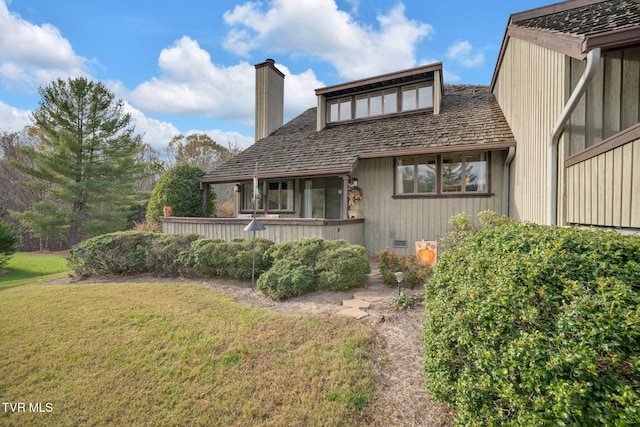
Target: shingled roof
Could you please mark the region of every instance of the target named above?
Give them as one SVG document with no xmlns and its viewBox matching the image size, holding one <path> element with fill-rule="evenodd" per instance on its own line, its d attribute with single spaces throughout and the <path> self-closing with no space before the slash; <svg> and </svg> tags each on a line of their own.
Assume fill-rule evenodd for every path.
<svg viewBox="0 0 640 427">
<path fill-rule="evenodd" d="M 356 166 L 359 159 L 367 158 L 481 149 L 500 149 L 515 145 L 515 140 L 497 102 L 486 86 L 458 85 L 445 85 L 440 114 L 436 115 L 429 112 L 416 112 L 330 125 L 320 131 L 316 130 L 317 108 L 311 108 L 247 149 L 231 160 L 202 178 L 201 182 L 232 182 L 251 179 L 257 161 L 259 178 L 277 178 L 350 174 Z"/>
<path fill-rule="evenodd" d="M 640 0 L 606 0 L 590 4 L 579 5 L 586 2 L 573 2 L 577 7 L 537 16 L 525 13 L 513 15 L 512 22 L 514 26 L 523 27 L 581 36 L 586 36 L 640 25 Z M 565 2 L 567 7 L 572 6 L 572 2 Z"/>
</svg>

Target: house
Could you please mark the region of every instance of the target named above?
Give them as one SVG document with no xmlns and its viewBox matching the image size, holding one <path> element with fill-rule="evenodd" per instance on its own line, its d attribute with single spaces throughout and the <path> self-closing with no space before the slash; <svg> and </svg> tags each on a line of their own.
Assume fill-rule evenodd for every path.
<svg viewBox="0 0 640 427">
<path fill-rule="evenodd" d="M 632 230 L 640 227 L 640 0 L 572 0 L 511 15 L 506 31 L 492 81 L 491 88 L 517 141 L 517 150 L 510 167 L 510 215 L 518 219 L 544 224 L 601 226 Z"/>
<path fill-rule="evenodd" d="M 254 208 L 266 228 L 260 235 L 277 242 L 314 236 L 345 239 L 365 246 L 371 255 L 387 247 L 401 253 L 414 253 L 414 241 L 439 239 L 449 228 L 448 219 L 461 211 L 472 215 L 488 209 L 528 221 L 553 224 L 577 224 L 640 228 L 640 168 L 640 137 L 639 130 L 640 0 L 572 0 L 510 16 L 491 86 L 449 85 L 442 82 L 442 62 L 317 89 L 317 104 L 286 124 L 282 123 L 284 76 L 271 59 L 256 65 L 256 143 L 223 166 L 203 176 L 201 183 L 206 196 L 212 183 L 235 183 L 237 218 L 164 218 L 164 232 L 196 232 L 209 237 L 230 238 L 249 235 L 243 231 L 253 211 L 253 193 L 261 194 Z"/>
</svg>

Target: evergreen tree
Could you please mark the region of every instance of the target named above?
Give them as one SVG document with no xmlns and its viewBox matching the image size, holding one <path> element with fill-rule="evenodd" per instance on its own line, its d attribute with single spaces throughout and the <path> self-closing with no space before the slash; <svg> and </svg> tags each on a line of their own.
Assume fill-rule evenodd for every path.
<svg viewBox="0 0 640 427">
<path fill-rule="evenodd" d="M 34 147 L 25 147 L 26 154 L 34 161 L 32 165 L 18 163 L 14 165 L 28 175 L 51 184 L 47 190 L 51 200 L 65 206 L 57 212 L 48 213 L 63 216 L 69 228 L 69 247 L 73 246 L 80 240 L 80 232 L 90 236 L 125 228 L 127 216 L 136 203 L 135 185 L 143 175 L 146 166 L 137 159 L 143 145 L 141 136 L 136 134 L 129 114 L 124 112 L 124 102 L 120 100 L 101 83 L 79 77 L 66 80 L 58 79 L 38 90 L 42 98 L 32 116 L 32 120 L 39 131 L 39 144 Z"/>
</svg>

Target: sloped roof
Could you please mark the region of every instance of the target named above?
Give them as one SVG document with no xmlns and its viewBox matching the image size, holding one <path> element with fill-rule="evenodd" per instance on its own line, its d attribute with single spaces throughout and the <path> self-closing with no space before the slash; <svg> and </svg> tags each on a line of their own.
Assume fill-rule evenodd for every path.
<svg viewBox="0 0 640 427">
<path fill-rule="evenodd" d="M 518 13 L 512 14 L 509 19 L 490 87 L 493 88 L 510 37 L 515 37 L 577 59 L 585 59 L 589 51 L 595 48 L 611 49 L 640 44 L 640 0 L 569 0 L 562 2 Z"/>
<path fill-rule="evenodd" d="M 231 182 L 252 179 L 257 161 L 259 178 L 275 178 L 350 174 L 356 166 L 359 159 L 368 158 L 477 149 L 500 149 L 515 145 L 515 140 L 497 102 L 486 86 L 458 85 L 445 85 L 439 116 L 428 112 L 415 112 L 330 125 L 316 132 L 317 108 L 311 108 L 247 149 L 217 169 L 206 174 L 201 181 L 206 182 Z"/>
<path fill-rule="evenodd" d="M 529 13 L 512 15 L 512 22 L 514 26 L 581 36 L 586 36 L 640 25 L 640 0 L 608 0 L 579 6 L 583 2 L 574 2 L 577 7 L 539 16 Z M 568 7 L 572 2 L 566 2 Z"/>
</svg>

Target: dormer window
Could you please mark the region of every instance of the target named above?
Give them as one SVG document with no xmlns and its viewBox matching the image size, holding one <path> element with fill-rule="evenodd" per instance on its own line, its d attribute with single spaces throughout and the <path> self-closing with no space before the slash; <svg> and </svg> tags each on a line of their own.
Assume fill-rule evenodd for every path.
<svg viewBox="0 0 640 427">
<path fill-rule="evenodd" d="M 421 85 L 415 85 L 403 87 L 402 92 L 402 111 L 408 111 L 416 109 L 433 108 L 433 94 L 432 85 L 423 84 Z"/>
<path fill-rule="evenodd" d="M 378 115 L 394 113 L 398 111 L 397 98 L 397 91 L 393 89 L 391 90 L 377 92 L 356 96 L 356 105 L 355 118 L 361 118 Z"/>
<path fill-rule="evenodd" d="M 443 91 L 442 86 L 442 64 L 438 62 L 414 68 L 322 88 L 316 89 L 318 101 L 317 131 L 322 130 L 329 123 L 342 123 L 357 120 L 365 120 L 371 118 L 386 117 L 407 112 L 420 112 L 431 113 L 435 115 L 440 114 L 440 104 Z"/>
</svg>

